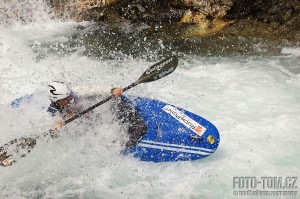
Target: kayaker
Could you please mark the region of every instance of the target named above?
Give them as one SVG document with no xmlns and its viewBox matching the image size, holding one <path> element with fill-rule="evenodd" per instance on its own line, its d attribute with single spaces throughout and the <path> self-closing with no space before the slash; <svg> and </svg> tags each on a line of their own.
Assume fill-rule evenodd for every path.
<svg viewBox="0 0 300 199">
<path fill-rule="evenodd" d="M 58 118 L 55 122 L 55 129 L 59 128 L 63 126 L 63 121 L 83 111 L 83 108 L 81 104 L 82 99 L 73 93 L 70 87 L 65 83 L 55 81 L 48 85 L 49 89 L 48 94 L 51 103 L 47 111 L 53 116 Z M 147 127 L 137 112 L 136 112 L 134 107 L 131 103 L 126 97 L 122 95 L 123 91 L 121 88 L 113 88 L 110 93 L 114 95 L 114 97 L 112 105 L 112 109 L 121 123 L 127 127 L 127 131 L 129 136 L 129 141 L 125 145 L 126 148 L 130 147 L 136 144 L 147 131 Z M 106 92 L 100 89 L 97 89 L 98 93 L 104 94 Z"/>
</svg>

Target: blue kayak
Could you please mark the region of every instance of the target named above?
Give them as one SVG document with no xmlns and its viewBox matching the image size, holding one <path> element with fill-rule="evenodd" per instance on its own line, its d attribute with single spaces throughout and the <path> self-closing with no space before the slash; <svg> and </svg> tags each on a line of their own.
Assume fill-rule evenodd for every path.
<svg viewBox="0 0 300 199">
<path fill-rule="evenodd" d="M 139 113 L 148 127 L 147 132 L 138 144 L 125 151 L 124 155 L 135 157 L 142 161 L 161 162 L 184 161 L 190 161 L 200 159 L 208 156 L 215 152 L 220 142 L 220 136 L 216 127 L 211 123 L 205 119 L 191 112 L 157 100 L 146 98 L 141 98 L 139 97 L 132 100 L 132 102 L 136 109 Z M 29 104 L 39 102 L 39 106 L 45 111 L 49 102 L 46 99 L 40 100 L 45 93 L 37 92 L 30 95 L 23 96 L 12 101 L 11 107 L 16 108 L 20 107 L 24 104 Z"/>
<path fill-rule="evenodd" d="M 146 123 L 149 131 L 147 133 L 136 146 L 125 152 L 125 154 L 135 157 L 143 161 L 163 162 L 176 161 L 188 161 L 200 159 L 208 156 L 215 152 L 220 142 L 220 137 L 217 128 L 207 120 L 195 114 L 185 110 L 157 100 L 146 98 L 137 98 L 132 101 L 136 109 L 140 114 Z"/>
</svg>

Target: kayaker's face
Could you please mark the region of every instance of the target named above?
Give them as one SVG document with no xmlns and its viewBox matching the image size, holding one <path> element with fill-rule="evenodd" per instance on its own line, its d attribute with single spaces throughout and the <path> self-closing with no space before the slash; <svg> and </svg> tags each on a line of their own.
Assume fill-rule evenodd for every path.
<svg viewBox="0 0 300 199">
<path fill-rule="evenodd" d="M 58 104 L 62 107 L 66 107 L 70 105 L 73 99 L 72 96 L 68 96 L 68 97 L 57 101 Z"/>
</svg>

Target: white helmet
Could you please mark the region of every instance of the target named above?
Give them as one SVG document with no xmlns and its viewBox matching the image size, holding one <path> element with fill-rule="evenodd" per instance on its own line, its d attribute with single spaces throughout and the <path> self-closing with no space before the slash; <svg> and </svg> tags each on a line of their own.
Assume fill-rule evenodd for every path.
<svg viewBox="0 0 300 199">
<path fill-rule="evenodd" d="M 49 88 L 48 93 L 49 98 L 52 102 L 56 102 L 57 101 L 65 98 L 71 95 L 71 91 L 72 92 L 69 86 L 66 84 L 62 82 L 59 82 L 55 81 L 48 85 Z"/>
</svg>

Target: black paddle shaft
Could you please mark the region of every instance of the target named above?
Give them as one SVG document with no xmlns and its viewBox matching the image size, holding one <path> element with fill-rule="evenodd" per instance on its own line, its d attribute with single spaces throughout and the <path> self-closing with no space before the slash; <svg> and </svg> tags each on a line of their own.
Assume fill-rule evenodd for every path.
<svg viewBox="0 0 300 199">
<path fill-rule="evenodd" d="M 178 64 L 178 58 L 174 56 L 167 58 L 155 64 L 146 70 L 140 78 L 135 82 L 124 88 L 123 87 L 123 92 L 132 88 L 141 83 L 144 83 L 158 80 L 168 75 L 173 72 L 176 68 Z M 114 95 L 112 95 L 108 97 L 88 108 L 70 118 L 66 120 L 65 120 L 63 124 L 65 125 L 69 123 L 92 110 L 108 101 L 114 97 Z"/>
</svg>

